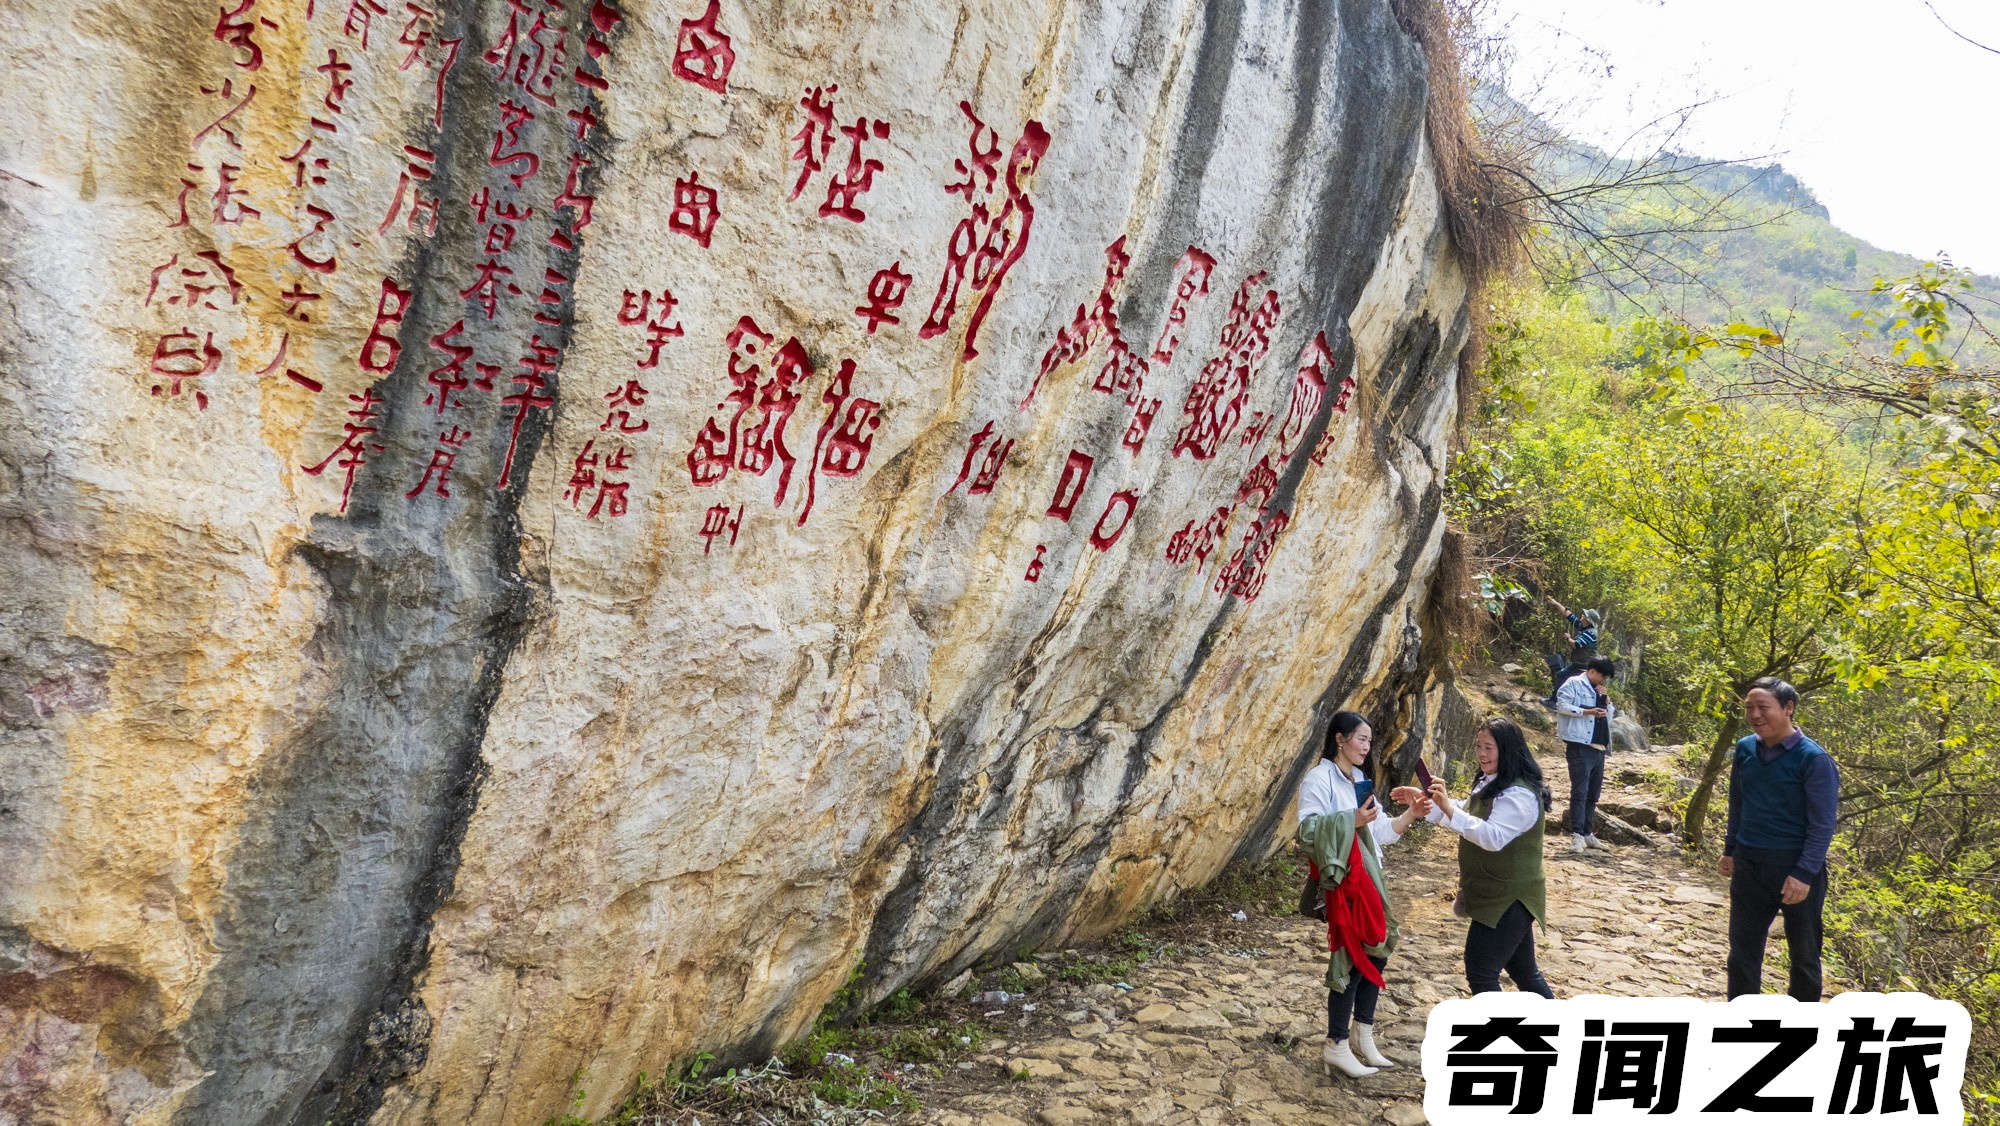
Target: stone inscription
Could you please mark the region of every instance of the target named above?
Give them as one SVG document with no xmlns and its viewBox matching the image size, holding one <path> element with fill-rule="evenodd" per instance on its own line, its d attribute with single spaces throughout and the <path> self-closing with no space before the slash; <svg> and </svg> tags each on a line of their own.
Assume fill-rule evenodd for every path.
<svg viewBox="0 0 2000 1126">
<path fill-rule="evenodd" d="M 216 382 L 241 369 L 327 399 L 340 415 L 338 440 L 296 471 L 338 492 L 337 512 L 347 512 L 356 480 L 385 474 L 406 504 L 464 504 L 469 489 L 508 489 L 526 470 L 516 457 L 524 422 L 553 410 L 574 307 L 577 249 L 593 218 L 595 169 L 607 162 L 597 101 L 618 79 L 612 47 L 627 16 L 608 0 L 507 0 L 504 26 L 482 52 L 437 9 L 409 0 L 239 0 L 216 10 L 213 73 L 191 93 L 206 122 L 192 133 L 165 227 L 214 244 L 224 227 L 268 233 L 283 268 L 278 287 L 252 291 L 221 249 L 181 249 L 148 266 L 142 304 L 161 318 L 140 384 L 165 407 L 206 411 Z M 942 496 L 973 506 L 1020 473 L 1047 481 L 1040 540 L 1019 581 L 1042 580 L 1056 533 L 1111 551 L 1146 501 L 1136 487 L 1118 488 L 1076 520 L 1088 483 L 1138 455 L 1161 423 L 1170 458 L 1201 464 L 1247 449 L 1239 484 L 1168 537 L 1159 557 L 1171 569 L 1190 568 L 1214 594 L 1252 601 L 1293 514 L 1272 504 L 1286 469 L 1299 457 L 1324 465 L 1333 429 L 1308 451 L 1301 438 L 1323 409 L 1344 415 L 1355 389 L 1352 375 L 1339 378 L 1323 331 L 1299 355 L 1282 416 L 1248 409 L 1288 303 L 1254 263 L 1227 268 L 1202 246 L 1186 245 L 1162 294 L 1126 294 L 1131 258 L 1122 234 L 1105 247 L 1101 279 L 1043 348 L 1013 417 L 980 419 Z M 631 369 L 590 404 L 565 403 L 600 423 L 558 452 L 562 504 L 588 523 L 625 520 L 649 503 L 648 486 L 710 490 L 755 478 L 756 497 L 717 497 L 695 530 L 705 555 L 727 554 L 763 497 L 794 528 L 868 472 L 876 436 L 894 407 L 854 357 L 825 357 L 795 336 L 766 328 L 776 310 L 742 308 L 723 324 L 687 319 L 666 277 L 627 279 L 615 307 L 596 310 L 629 337 Z M 888 143 L 902 134 L 893 107 L 863 104 L 833 77 L 802 90 L 784 156 L 786 200 L 820 222 L 865 224 L 876 187 L 908 176 L 924 180 L 951 233 L 925 260 L 853 263 L 867 284 L 837 311 L 909 349 L 957 331 L 956 361 L 973 363 L 993 302 L 1036 237 L 1036 172 L 1060 136 L 1042 121 L 992 122 L 968 99 L 955 103 L 964 147 L 946 170 L 904 167 Z M 427 392 L 416 444 L 430 454 L 408 466 L 385 461 L 383 380 L 401 361 L 416 279 L 368 276 L 368 329 L 352 348 L 350 369 L 318 370 L 295 356 L 291 334 L 329 315 L 343 246 L 365 235 L 433 239 L 448 209 L 463 209 L 478 250 L 454 287 L 462 316 L 423 340 Z M 1113 452 L 1016 447 L 1050 384 L 1070 377 L 1116 399 L 1129 418 Z M 436 192 L 448 79 L 461 66 L 483 67 L 497 94 L 480 182 L 448 199 Z M 758 28 L 730 26 L 717 0 L 677 20 L 670 74 L 722 99 L 741 55 L 757 50 Z M 428 135 L 376 147 L 387 159 L 371 167 L 342 167 L 339 145 L 352 106 L 383 97 L 427 104 Z M 715 407 L 704 419 L 664 418 L 653 402 L 677 347 L 690 336 L 726 344 L 724 370 L 672 377 L 714 387 Z M 674 170 L 665 227 L 707 250 L 719 226 L 738 220 L 717 186 L 692 167 Z M 340 42 L 279 75 L 265 46 L 301 23 Z M 1191 315 L 1210 299 L 1218 268 L 1235 277 L 1220 333 L 1206 348 L 1186 338 Z M 339 214 L 329 183 L 395 179 L 382 214 Z M 506 438 L 496 473 L 479 483 L 455 474 L 459 452 L 481 431 Z M 260 99 L 296 111 L 284 145 L 259 145 L 244 123 Z M 1158 310 L 1152 346 L 1128 339 L 1118 306 Z M 467 323 L 518 325 L 511 348 L 475 344 Z M 231 356 L 229 341 L 258 338 L 276 332 L 257 356 Z M 1198 356 L 1178 396 L 1174 364 L 1186 352 Z"/>
</svg>

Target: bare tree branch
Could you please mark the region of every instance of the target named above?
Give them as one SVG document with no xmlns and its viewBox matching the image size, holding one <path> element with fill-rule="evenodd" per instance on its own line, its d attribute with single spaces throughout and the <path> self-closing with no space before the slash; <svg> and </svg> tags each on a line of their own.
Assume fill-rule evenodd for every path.
<svg viewBox="0 0 2000 1126">
<path fill-rule="evenodd" d="M 2000 54 L 2000 48 L 1993 47 L 1973 39 L 1957 30 L 1939 14 L 1930 0 L 1919 0 L 1943 28 L 1955 37 L 1977 48 L 1996 54 Z"/>
</svg>

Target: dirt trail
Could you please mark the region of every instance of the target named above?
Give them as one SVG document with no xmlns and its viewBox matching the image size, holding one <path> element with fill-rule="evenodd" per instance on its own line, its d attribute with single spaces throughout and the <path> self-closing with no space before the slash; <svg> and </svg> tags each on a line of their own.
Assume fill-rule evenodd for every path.
<svg viewBox="0 0 2000 1126">
<path fill-rule="evenodd" d="M 1033 990 L 1034 1015 L 1003 1011 L 987 1023 L 1021 1029 L 958 1068 L 949 1089 L 927 1093 L 921 1120 L 948 1126 L 1065 1126 L 1077 1123 L 1208 1124 L 1386 1123 L 1411 1126 L 1423 1121 L 1417 1052 L 1432 1005 L 1465 992 L 1462 956 L 1465 925 L 1449 911 L 1456 880 L 1455 836 L 1421 828 L 1388 850 L 1388 875 L 1402 919 L 1402 943 L 1392 958 L 1377 1016 L 1377 1041 L 1400 1067 L 1358 1080 L 1324 1078 L 1318 1059 L 1324 1032 L 1325 930 L 1304 918 L 1254 915 L 1214 926 L 1209 954 L 1150 961 L 1128 977 L 1129 992 L 1107 982 L 1075 987 L 1052 982 Z M 1662 835 L 1651 848 L 1628 844 L 1610 852 L 1570 853 L 1568 836 L 1552 830 L 1545 845 L 1551 925 L 1538 936 L 1541 966 L 1558 995 L 1721 996 L 1726 942 L 1723 885 L 1712 869 L 1691 868 Z M 1658 754 L 1619 753 L 1609 765 L 1605 801 L 1628 806 L 1657 806 L 1657 798 L 1618 780 L 1622 772 L 1666 765 Z M 1538 737 L 1538 753 L 1561 812 L 1567 782 L 1560 755 Z"/>
</svg>

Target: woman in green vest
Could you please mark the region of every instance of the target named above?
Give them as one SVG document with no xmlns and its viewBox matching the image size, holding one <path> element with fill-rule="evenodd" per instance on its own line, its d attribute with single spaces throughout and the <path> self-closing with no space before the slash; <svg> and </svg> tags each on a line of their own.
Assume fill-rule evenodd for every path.
<svg viewBox="0 0 2000 1126">
<path fill-rule="evenodd" d="M 1470 920 L 1464 959 L 1471 993 L 1500 991 L 1499 973 L 1504 968 L 1520 990 L 1554 998 L 1536 962 L 1533 923 L 1546 917 L 1542 824 L 1551 799 L 1520 727 L 1506 718 L 1492 718 L 1480 726 L 1475 738 L 1475 757 L 1481 774 L 1464 803 L 1453 802 L 1442 779 L 1433 779 L 1430 794 L 1434 807 L 1427 819 L 1459 834 L 1460 909 Z"/>
</svg>

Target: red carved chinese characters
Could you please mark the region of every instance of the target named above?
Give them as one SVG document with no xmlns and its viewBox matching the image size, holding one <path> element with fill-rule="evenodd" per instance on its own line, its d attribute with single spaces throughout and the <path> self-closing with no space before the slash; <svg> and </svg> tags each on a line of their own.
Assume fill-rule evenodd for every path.
<svg viewBox="0 0 2000 1126">
<path fill-rule="evenodd" d="M 868 321 L 868 333 L 872 336 L 881 323 L 900 324 L 900 319 L 892 312 L 901 306 L 913 277 L 900 270 L 900 260 L 877 272 L 867 290 L 868 305 L 855 307 L 855 313 Z"/>
<path fill-rule="evenodd" d="M 236 175 L 242 171 L 239 166 L 225 162 L 218 165 L 218 185 L 212 196 L 212 220 L 219 224 L 239 224 L 247 217 L 260 217 L 262 213 L 259 209 L 236 198 L 248 194 L 235 186 Z"/>
<path fill-rule="evenodd" d="M 1271 422 L 1271 416 L 1266 412 L 1256 410 L 1244 428 L 1240 443 L 1242 447 L 1249 448 L 1261 441 Z"/>
<path fill-rule="evenodd" d="M 792 154 L 792 160 L 800 162 L 801 168 L 788 199 L 796 200 L 814 173 L 822 167 L 833 142 L 833 105 L 829 95 L 838 91 L 837 84 L 824 87 L 811 87 L 797 102 L 805 115 L 799 131 L 791 138 L 799 144 Z"/>
<path fill-rule="evenodd" d="M 1106 248 L 1106 265 L 1104 278 L 1093 304 L 1078 306 L 1071 323 L 1057 332 L 1055 340 L 1043 355 L 1036 375 L 1019 407 L 1026 411 L 1044 380 L 1056 368 L 1083 360 L 1097 339 L 1108 333 L 1123 354 L 1114 354 L 1113 364 L 1106 364 L 1105 373 L 1111 372 L 1114 364 L 1126 359 L 1141 366 L 1127 377 L 1122 387 L 1115 381 L 1107 387 L 1105 374 L 1101 373 L 1095 390 L 1123 389 L 1134 399 L 1143 383 L 1143 363 L 1124 349 L 1114 305 L 1118 289 L 1129 267 L 1130 258 L 1124 249 L 1125 237 L 1121 236 Z"/>
<path fill-rule="evenodd" d="M 1129 524 L 1136 507 L 1137 495 L 1134 490 L 1127 489 L 1116 492 L 1110 497 L 1089 538 L 1090 546 L 1099 551 L 1107 551 L 1115 544 Z M 1117 520 L 1113 524 L 1114 513 Z"/>
<path fill-rule="evenodd" d="M 218 251 L 208 250 L 191 255 L 192 261 L 182 266 L 178 253 L 151 272 L 151 279 L 143 305 L 150 305 L 159 289 L 162 277 L 178 265 L 177 280 L 169 282 L 169 295 L 164 299 L 167 305 L 184 304 L 191 309 L 198 305 L 208 309 L 218 309 L 211 295 L 219 290 L 226 294 L 230 305 L 238 304 L 243 288 L 236 279 L 234 271 L 222 260 Z M 176 287 L 181 291 L 176 294 L 170 291 Z"/>
<path fill-rule="evenodd" d="M 468 201 L 478 222 L 486 226 L 483 249 L 487 257 L 475 265 L 476 275 L 472 282 L 459 291 L 459 297 L 476 301 L 488 321 L 496 317 L 502 295 L 519 296 L 523 290 L 512 279 L 514 270 L 500 261 L 499 256 L 509 251 L 518 237 L 519 227 L 533 217 L 535 211 L 495 197 L 491 189 L 482 188 Z"/>
<path fill-rule="evenodd" d="M 863 158 L 862 149 L 864 138 L 885 139 L 890 136 L 890 124 L 884 121 L 858 118 L 853 126 L 840 126 L 840 133 L 851 140 L 851 148 L 845 169 L 830 179 L 825 200 L 817 210 L 821 218 L 835 216 L 859 223 L 865 221 L 866 215 L 854 202 L 872 187 L 874 175 L 884 167 L 880 160 Z"/>
<path fill-rule="evenodd" d="M 967 491 L 969 495 L 979 495 L 991 492 L 1014 444 L 1014 439 L 998 440 L 994 434 L 994 422 L 989 420 L 971 439 L 958 474 L 946 495 L 956 491 L 972 471 L 973 464 L 984 446 L 985 454 L 978 474 Z"/>
<path fill-rule="evenodd" d="M 735 59 L 730 37 L 718 29 L 719 0 L 709 0 L 705 11 L 700 18 L 681 21 L 676 51 L 672 61 L 672 71 L 677 77 L 720 94 L 725 92 L 727 81 Z"/>
<path fill-rule="evenodd" d="M 316 72 L 327 76 L 327 91 L 321 102 L 331 118 L 344 115 L 344 100 L 355 81 L 347 76 L 354 68 L 352 64 L 341 60 L 335 48 L 329 48 L 327 61 L 315 68 Z M 315 119 L 315 124 L 330 132 L 337 132 L 337 122 Z"/>
<path fill-rule="evenodd" d="M 699 534 L 704 540 L 704 555 L 709 554 L 715 539 L 727 531 L 729 546 L 735 545 L 742 518 L 743 506 L 739 504 L 732 513 L 728 505 L 718 505 L 710 507 L 705 514 L 702 527 Z"/>
<path fill-rule="evenodd" d="M 1310 459 L 1314 465 L 1323 466 L 1329 453 L 1335 437 L 1334 432 L 1329 428 L 1316 445 Z"/>
<path fill-rule="evenodd" d="M 1238 597 L 1247 602 L 1256 600 L 1264 583 L 1266 566 L 1280 536 L 1290 522 L 1289 514 L 1281 510 L 1275 513 L 1261 507 L 1256 518 L 1246 530 L 1239 546 L 1229 559 L 1219 570 L 1212 589 L 1215 593 Z"/>
<path fill-rule="evenodd" d="M 1266 456 L 1251 466 L 1233 497 L 1234 505 L 1254 504 L 1261 507 L 1274 495 L 1279 483 L 1277 475 L 1271 464 L 1270 458 Z"/>
<path fill-rule="evenodd" d="M 513 408 L 509 440 L 500 476 L 495 485 L 495 489 L 505 489 L 509 485 L 521 427 L 529 410 L 545 411 L 554 405 L 554 397 L 545 393 L 548 378 L 554 372 L 559 354 L 557 346 L 545 343 L 538 334 L 531 339 L 529 354 L 518 358 L 522 369 L 511 376 L 518 389 L 501 398 L 503 403 Z"/>
<path fill-rule="evenodd" d="M 261 379 L 284 366 L 289 346 L 289 332 L 282 335 L 276 355 L 270 363 L 256 373 L 257 378 Z M 287 378 L 315 393 L 323 391 L 323 385 L 320 381 L 306 376 L 296 370 L 285 366 L 283 371 Z"/>
<path fill-rule="evenodd" d="M 580 173 L 591 163 L 581 152 L 571 154 L 563 188 L 554 198 L 552 206 L 557 209 L 570 209 L 573 213 L 570 232 L 575 233 L 590 225 L 595 199 L 593 195 L 585 194 L 581 186 Z"/>
<path fill-rule="evenodd" d="M 388 8 L 378 0 L 350 0 L 342 32 L 350 38 L 359 38 L 361 49 L 365 52 L 368 48 L 368 40 L 374 16 L 387 14 Z"/>
<path fill-rule="evenodd" d="M 1094 461 L 1092 457 L 1073 448 L 1068 455 L 1046 515 L 1056 517 L 1065 522 L 1069 520 L 1088 480 Z"/>
<path fill-rule="evenodd" d="M 813 458 L 807 479 L 805 500 L 797 521 L 801 527 L 805 524 L 813 506 L 818 473 L 840 477 L 854 477 L 861 471 L 871 450 L 875 432 L 882 423 L 879 402 L 851 395 L 851 384 L 855 366 L 853 360 L 842 360 L 839 370 L 822 394 L 821 399 L 828 411 L 816 437 Z"/>
<path fill-rule="evenodd" d="M 337 270 L 337 260 L 330 248 L 324 258 L 314 259 L 303 246 L 307 241 L 320 236 L 334 217 L 330 211 L 309 203 L 305 208 L 307 215 L 315 221 L 311 229 L 287 245 L 294 261 L 308 271 L 321 274 L 331 274 Z"/>
<path fill-rule="evenodd" d="M 393 370 L 401 351 L 401 345 L 396 333 L 413 297 L 413 291 L 399 286 L 391 279 L 384 277 L 382 281 L 375 320 L 358 356 L 359 367 L 381 375 Z"/>
<path fill-rule="evenodd" d="M 541 10 L 534 10 L 532 22 L 526 19 L 532 11 L 528 0 L 508 0 L 510 7 L 507 27 L 482 58 L 495 68 L 496 75 L 545 105 L 554 106 L 554 90 L 566 56 L 565 30 L 559 22 L 563 12 L 560 0 L 544 0 Z"/>
<path fill-rule="evenodd" d="M 184 326 L 180 332 L 166 334 L 158 339 L 148 372 L 165 383 L 153 383 L 150 394 L 157 397 L 163 394 L 169 397 L 180 397 L 185 383 L 212 374 L 220 364 L 221 352 L 213 346 L 213 333 L 205 333 L 199 340 Z M 198 409 L 205 410 L 208 402 L 206 394 L 197 388 L 193 395 Z"/>
<path fill-rule="evenodd" d="M 1134 405 L 1134 414 L 1121 443 L 1125 448 L 1135 454 L 1139 451 L 1162 404 L 1158 397 Z"/>
<path fill-rule="evenodd" d="M 406 71 L 422 59 L 442 54 L 442 60 L 432 63 L 436 71 L 433 96 L 434 106 L 433 127 L 441 126 L 443 93 L 446 78 L 459 53 L 463 38 L 445 38 L 435 35 L 438 13 L 412 0 L 406 0 L 405 6 L 411 17 L 401 32 L 398 42 L 410 49 L 398 69 Z"/>
<path fill-rule="evenodd" d="M 1038 121 L 1028 121 L 1007 160 L 1005 182 L 1006 198 L 997 213 L 987 206 L 995 188 L 991 159 L 998 137 L 974 114 L 968 101 L 959 106 L 973 126 L 969 160 L 956 162 L 966 181 L 946 185 L 946 192 L 965 195 L 970 213 L 956 226 L 947 244 L 945 268 L 929 313 L 918 334 L 926 340 L 949 330 L 963 288 L 970 282 L 970 295 L 979 297 L 969 320 L 960 359 L 969 361 L 977 356 L 977 335 L 1008 272 L 1024 252 L 1032 234 L 1034 207 L 1027 190 L 1050 143 L 1050 135 Z M 980 146 L 982 132 L 989 136 L 987 146 Z"/>
<path fill-rule="evenodd" d="M 647 331 L 646 345 L 651 349 L 646 359 L 635 361 L 636 368 L 647 369 L 657 367 L 662 348 L 668 340 L 685 335 L 681 323 L 667 324 L 668 320 L 677 302 L 671 292 L 663 288 L 658 296 L 659 310 L 656 316 L 651 313 L 654 297 L 650 290 L 641 290 L 637 297 L 629 290 L 623 291 L 622 303 L 617 318 L 619 324 L 628 326 L 643 324 Z"/>
<path fill-rule="evenodd" d="M 475 350 L 471 345 L 456 343 L 464 329 L 463 321 L 459 320 L 449 328 L 430 337 L 430 347 L 446 357 L 445 363 L 427 373 L 426 378 L 432 389 L 426 396 L 424 405 L 434 405 L 438 415 L 442 416 L 447 408 L 463 409 L 463 401 L 453 397 L 470 386 L 470 379 L 464 373 L 464 364 L 473 358 Z"/>
<path fill-rule="evenodd" d="M 1205 560 L 1212 552 L 1219 537 L 1225 532 L 1233 510 L 1227 506 L 1219 506 L 1198 528 L 1192 520 L 1171 537 L 1165 555 L 1167 561 L 1183 566 L 1191 558 L 1195 561 L 1197 571 L 1205 569 Z"/>
<path fill-rule="evenodd" d="M 275 30 L 278 25 L 267 17 L 250 18 L 250 12 L 258 0 L 243 0 L 233 10 L 221 9 L 212 37 L 245 54 L 230 61 L 238 67 L 253 71 L 262 68 L 263 52 L 252 36 L 256 27 L 261 26 Z"/>
<path fill-rule="evenodd" d="M 368 451 L 382 452 L 383 445 L 369 440 L 377 431 L 374 421 L 377 416 L 376 408 L 383 402 L 369 386 L 359 394 L 351 394 L 347 398 L 358 406 L 346 413 L 352 421 L 345 424 L 342 441 L 323 459 L 314 466 L 300 466 L 306 474 L 318 476 L 331 464 L 337 464 L 344 472 L 343 490 L 339 512 L 346 513 L 356 471 L 366 463 Z"/>
<path fill-rule="evenodd" d="M 644 406 L 648 390 L 636 380 L 627 380 L 623 386 L 604 393 L 608 408 L 604 422 L 600 426 L 600 431 L 614 431 L 627 434 L 646 432 L 650 424 L 646 419 L 634 417 L 633 410 Z"/>
<path fill-rule="evenodd" d="M 677 179 L 675 185 L 675 202 L 669 216 L 669 229 L 691 237 L 705 249 L 709 246 L 712 233 L 720 214 L 718 193 L 711 187 L 699 183 L 699 172 L 691 171 L 686 179 Z"/>
<path fill-rule="evenodd" d="M 1228 319 L 1220 334 L 1218 354 L 1206 364 L 1191 387 L 1182 408 L 1184 421 L 1171 449 L 1175 458 L 1185 453 L 1198 460 L 1212 459 L 1237 426 L 1253 373 L 1270 347 L 1271 333 L 1281 313 L 1276 291 L 1267 291 L 1253 307 L 1254 291 L 1267 275 L 1260 272 L 1244 279 L 1232 300 Z"/>
<path fill-rule="evenodd" d="M 1323 332 L 1318 332 L 1302 351 L 1285 414 L 1274 441 L 1273 458 L 1280 464 L 1287 462 L 1297 448 L 1298 440 L 1317 414 L 1326 393 L 1326 372 L 1334 362 Z"/>
<path fill-rule="evenodd" d="M 1181 341 L 1181 334 L 1188 316 L 1190 301 L 1206 294 L 1215 259 L 1200 248 L 1190 245 L 1178 263 L 1176 289 L 1151 358 L 1152 362 L 1163 367 L 1169 364 Z"/>
<path fill-rule="evenodd" d="M 793 337 L 772 353 L 775 337 L 745 315 L 725 338 L 731 352 L 727 364 L 731 390 L 716 407 L 730 412 L 726 428 L 717 415 L 706 420 L 687 455 L 691 483 L 700 487 L 720 484 L 733 471 L 763 477 L 775 464 L 779 469 L 773 504 L 783 506 L 796 460 L 787 442 L 786 428 L 803 397 L 801 389 L 814 378 L 814 369 L 803 346 Z M 826 409 L 809 456 L 798 525 L 806 524 L 814 507 L 821 477 L 854 477 L 862 471 L 871 452 L 875 435 L 883 421 L 880 402 L 853 394 L 854 361 L 844 359 L 819 396 Z"/>
<path fill-rule="evenodd" d="M 1347 413 L 1351 397 L 1356 387 L 1356 381 L 1351 371 L 1348 375 L 1344 376 L 1333 407 L 1334 411 L 1343 414 Z"/>
<path fill-rule="evenodd" d="M 474 346 L 458 342 L 464 331 L 464 322 L 459 320 L 443 331 L 429 336 L 429 344 L 433 351 L 444 357 L 445 362 L 425 375 L 431 388 L 423 402 L 433 407 L 441 419 L 447 410 L 462 411 L 468 407 L 461 394 L 471 388 L 491 393 L 497 368 L 473 362 L 481 378 L 475 381 L 465 374 L 465 365 L 474 358 Z M 427 488 L 439 497 L 450 499 L 449 482 L 458 452 L 470 435 L 469 429 L 453 424 L 440 432 L 429 462 L 417 484 L 403 496 L 413 499 L 424 494 Z"/>
<path fill-rule="evenodd" d="M 782 505 L 796 460 L 785 441 L 785 429 L 802 396 L 796 387 L 812 378 L 813 367 L 802 345 L 793 337 L 781 347 L 772 362 L 772 378 L 756 388 L 757 393 L 752 404 L 754 424 L 744 423 L 738 427 L 737 470 L 761 477 L 775 464 L 781 465 L 773 505 Z M 745 413 L 739 408 L 738 419 Z"/>
<path fill-rule="evenodd" d="M 1205 570 L 1206 560 L 1225 535 L 1237 510 L 1254 509 L 1256 513 L 1235 550 L 1221 566 L 1211 588 L 1216 593 L 1254 601 L 1262 587 L 1266 565 L 1282 532 L 1290 523 L 1290 515 L 1282 509 L 1274 513 L 1269 506 L 1279 487 L 1279 478 L 1268 453 L 1250 468 L 1227 505 L 1219 506 L 1198 528 L 1192 520 L 1170 539 L 1165 558 L 1178 566 L 1194 560 L 1197 572 Z"/>
<path fill-rule="evenodd" d="M 745 315 L 725 338 L 732 352 L 726 364 L 732 389 L 717 407 L 723 410 L 733 403 L 735 407 L 728 430 L 724 432 L 712 415 L 700 431 L 687 457 L 692 483 L 697 486 L 712 486 L 724 480 L 735 463 L 740 438 L 742 418 L 755 401 L 762 365 L 756 361 L 767 352 L 774 338 L 760 329 L 754 320 Z"/>
<path fill-rule="evenodd" d="M 326 182 L 326 173 L 329 161 L 324 157 L 308 157 L 313 143 L 313 138 L 307 137 L 293 154 L 280 158 L 282 162 L 294 166 L 294 188 L 303 188 L 309 179 L 314 186 L 323 186 Z M 185 221 L 185 212 L 183 203 L 183 224 Z"/>
<path fill-rule="evenodd" d="M 407 159 L 390 206 L 376 232 L 379 236 L 390 228 L 403 208 L 407 191 L 410 201 L 407 221 L 408 229 L 428 235 L 434 231 L 438 218 L 438 198 L 433 195 L 427 195 L 417 186 L 417 182 L 428 182 L 433 176 L 436 157 L 434 151 L 405 144 L 403 151 Z M 420 216 L 425 220 L 419 227 Z"/>
<path fill-rule="evenodd" d="M 629 472 L 631 451 L 621 444 L 609 455 L 594 453 L 595 439 L 587 441 L 573 462 L 573 471 L 564 495 L 574 508 L 580 508 L 585 495 L 593 496 L 591 508 L 586 515 L 586 519 L 620 518 L 627 514 L 629 506 L 629 482 L 610 475 Z"/>
<path fill-rule="evenodd" d="M 590 13 L 591 29 L 586 33 L 585 50 L 589 59 L 601 66 L 603 58 L 609 51 L 609 44 L 605 37 L 624 19 L 606 0 L 592 0 Z M 600 91 L 609 90 L 609 81 L 600 74 L 592 74 L 580 64 L 573 70 L 573 78 L 581 86 Z M 579 127 L 578 139 L 583 140 L 583 130 Z"/>
<path fill-rule="evenodd" d="M 242 99 L 233 105 L 194 135 L 191 144 L 197 147 L 210 132 L 219 132 L 232 148 L 241 149 L 241 142 L 230 119 L 248 105 L 256 95 L 256 85 L 250 83 Z M 226 101 L 234 97 L 233 80 L 225 78 L 220 87 L 201 86 L 201 92 Z"/>
<path fill-rule="evenodd" d="M 512 167 L 507 174 L 517 190 L 528 179 L 536 175 L 540 166 L 540 156 L 524 145 L 519 135 L 522 128 L 535 120 L 533 108 L 503 98 L 499 106 L 500 122 L 495 131 L 489 156 L 489 165 L 493 167 Z"/>
<path fill-rule="evenodd" d="M 404 495 L 406 499 L 413 499 L 423 494 L 430 487 L 438 497 L 449 499 L 451 495 L 448 486 L 457 453 L 471 435 L 469 430 L 452 425 L 439 434 L 438 443 L 418 483 Z"/>
</svg>

